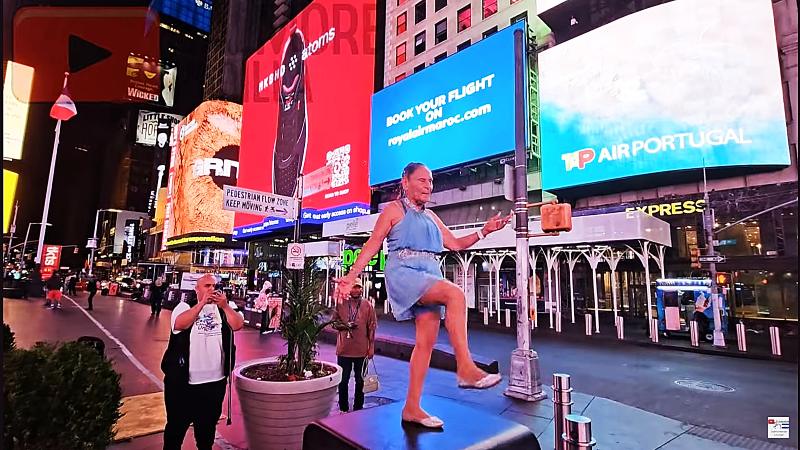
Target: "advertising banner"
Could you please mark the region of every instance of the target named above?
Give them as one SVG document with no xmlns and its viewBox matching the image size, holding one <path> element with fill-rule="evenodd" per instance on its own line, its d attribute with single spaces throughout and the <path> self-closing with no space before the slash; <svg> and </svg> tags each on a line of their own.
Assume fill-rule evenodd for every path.
<svg viewBox="0 0 800 450">
<path fill-rule="evenodd" d="M 128 78 L 127 95 L 129 100 L 148 102 L 157 105 L 168 107 L 173 107 L 174 101 L 177 72 L 177 67 L 173 64 L 151 58 L 130 54 L 127 59 L 126 74 Z"/>
<path fill-rule="evenodd" d="M 150 3 L 161 12 L 166 15 L 170 16 L 207 33 L 210 32 L 213 0 L 154 0 Z"/>
<path fill-rule="evenodd" d="M 518 22 L 424 70 L 387 87 L 373 96 L 370 180 L 371 185 L 381 184 L 399 179 L 403 168 L 410 162 L 422 162 L 434 171 L 514 150 L 514 49 L 513 34 L 515 30 L 524 30 L 524 22 Z"/>
<path fill-rule="evenodd" d="M 178 123 L 184 117 L 179 115 L 167 113 L 140 110 L 138 115 L 136 137 L 135 143 L 151 146 L 158 146 L 162 148 L 168 148 L 171 127 Z"/>
<path fill-rule="evenodd" d="M 3 92 L 3 159 L 18 160 L 22 158 L 22 152 L 33 82 L 34 68 L 16 63 L 12 61 L 8 61 L 5 68 Z"/>
<path fill-rule="evenodd" d="M 331 185 L 304 198 L 301 218 L 304 223 L 319 223 L 369 213 L 370 191 L 368 181 L 370 99 L 374 84 L 375 1 L 371 0 L 337 3 L 332 0 L 315 0 L 247 60 L 242 136 L 241 168 L 238 187 L 293 197 L 298 189 L 298 176 L 312 173 L 327 165 L 331 167 Z M 285 219 L 237 213 L 234 232 L 236 239 L 257 236 L 292 223 Z"/>
<path fill-rule="evenodd" d="M 173 135 L 174 139 L 168 172 L 168 184 L 162 249 L 166 249 L 168 241 L 177 241 L 180 236 L 190 233 L 208 233 L 230 237 L 234 216 L 233 212 L 223 210 L 223 185 L 236 185 L 239 172 L 239 151 L 242 111 L 241 105 L 223 101 L 207 101 L 200 105 L 174 128 Z"/>
<path fill-rule="evenodd" d="M 771 2 L 767 0 L 677 0 L 652 7 L 625 17 L 543 52 L 539 55 L 542 146 L 542 181 L 544 190 L 554 190 L 662 172 L 729 166 L 786 166 L 790 164 L 782 90 Z"/>
<path fill-rule="evenodd" d="M 8 233 L 12 218 L 16 191 L 19 175 L 15 172 L 4 169 L 3 170 L 3 233 Z"/>
<path fill-rule="evenodd" d="M 43 280 L 49 279 L 59 268 L 62 247 L 59 245 L 43 245 L 41 258 L 39 259 L 42 261 L 40 271 Z"/>
</svg>

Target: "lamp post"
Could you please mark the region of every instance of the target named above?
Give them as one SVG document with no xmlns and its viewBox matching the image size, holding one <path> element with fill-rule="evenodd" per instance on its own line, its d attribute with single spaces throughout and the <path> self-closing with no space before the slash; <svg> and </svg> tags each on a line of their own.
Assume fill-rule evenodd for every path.
<svg viewBox="0 0 800 450">
<path fill-rule="evenodd" d="M 93 244 L 90 254 L 89 267 L 89 274 L 90 278 L 93 274 L 93 270 L 95 251 L 97 247 L 97 230 L 99 222 L 99 216 L 101 212 L 113 212 L 117 213 L 122 211 L 118 209 L 98 209 L 96 212 L 96 218 L 93 231 L 93 238 L 92 236 Z"/>
<path fill-rule="evenodd" d="M 24 263 L 25 254 L 29 236 L 30 230 L 31 225 L 37 225 L 37 224 L 41 226 L 43 224 L 40 222 L 34 222 L 28 224 L 24 242 L 23 245 L 22 253 L 20 259 L 21 263 L 25 264 Z M 48 223 L 44 225 L 47 226 L 52 226 L 52 224 Z"/>
</svg>

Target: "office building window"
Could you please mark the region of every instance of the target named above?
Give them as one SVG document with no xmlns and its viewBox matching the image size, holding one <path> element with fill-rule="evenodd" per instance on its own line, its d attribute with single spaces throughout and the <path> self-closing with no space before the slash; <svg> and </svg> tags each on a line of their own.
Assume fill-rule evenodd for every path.
<svg viewBox="0 0 800 450">
<path fill-rule="evenodd" d="M 468 5 L 461 9 L 457 13 L 457 33 L 467 29 L 471 26 L 471 7 L 472 6 Z"/>
<path fill-rule="evenodd" d="M 395 82 L 397 82 L 405 78 L 406 77 L 406 73 L 401 73 L 395 77 Z"/>
<path fill-rule="evenodd" d="M 447 19 L 444 19 L 439 22 L 435 24 L 435 45 L 445 41 L 447 38 Z"/>
<path fill-rule="evenodd" d="M 424 63 L 415 67 L 413 71 L 414 71 L 414 73 L 420 72 L 421 70 L 425 69 L 426 66 L 425 63 Z"/>
<path fill-rule="evenodd" d="M 469 40 L 466 41 L 462 43 L 457 46 L 457 51 L 459 51 L 463 50 L 467 48 L 471 45 L 471 41 Z"/>
<path fill-rule="evenodd" d="M 421 1 L 415 5 L 415 24 L 425 20 L 426 16 L 426 2 L 427 1 L 423 0 Z"/>
<path fill-rule="evenodd" d="M 512 25 L 520 21 L 527 20 L 527 12 L 524 12 L 510 19 L 510 24 L 512 24 Z"/>
<path fill-rule="evenodd" d="M 435 11 L 438 11 L 442 9 L 447 6 L 447 0 L 435 0 Z"/>
<path fill-rule="evenodd" d="M 396 61 L 395 59 L 396 66 L 398 66 L 402 64 L 406 61 L 406 43 L 404 42 L 396 47 Z"/>
<path fill-rule="evenodd" d="M 434 63 L 439 62 L 443 60 L 447 57 L 447 53 L 445 52 L 443 52 L 435 57 L 434 59 Z"/>
<path fill-rule="evenodd" d="M 414 55 L 418 55 L 425 51 L 426 47 L 426 32 L 422 31 L 415 36 L 414 43 Z"/>
<path fill-rule="evenodd" d="M 397 31 L 397 35 L 399 35 L 403 33 L 407 30 L 407 14 L 408 13 L 404 12 L 397 16 L 396 23 Z"/>
<path fill-rule="evenodd" d="M 483 18 L 485 19 L 497 13 L 497 0 L 482 0 L 483 10 Z"/>
<path fill-rule="evenodd" d="M 484 39 L 490 36 L 498 31 L 498 27 L 496 26 L 494 26 L 483 33 L 482 35 Z"/>
<path fill-rule="evenodd" d="M 404 33 L 405 33 L 408 26 L 408 24 L 406 20 L 406 15 L 405 11 L 398 16 L 397 17 L 397 35 L 399 36 Z"/>
</svg>

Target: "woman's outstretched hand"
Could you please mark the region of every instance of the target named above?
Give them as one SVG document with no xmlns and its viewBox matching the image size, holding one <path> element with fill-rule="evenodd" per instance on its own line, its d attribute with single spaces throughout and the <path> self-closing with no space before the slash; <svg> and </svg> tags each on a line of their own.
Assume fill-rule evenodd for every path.
<svg viewBox="0 0 800 450">
<path fill-rule="evenodd" d="M 354 283 L 353 279 L 347 276 L 342 277 L 334 280 L 336 286 L 334 296 L 338 301 L 342 301 L 346 300 L 349 296 L 352 289 Z"/>
<path fill-rule="evenodd" d="M 501 213 L 498 213 L 489 219 L 486 223 L 483 228 L 484 233 L 488 235 L 488 234 L 499 230 L 505 227 L 512 218 L 513 216 L 513 212 L 506 216 L 501 216 Z"/>
</svg>

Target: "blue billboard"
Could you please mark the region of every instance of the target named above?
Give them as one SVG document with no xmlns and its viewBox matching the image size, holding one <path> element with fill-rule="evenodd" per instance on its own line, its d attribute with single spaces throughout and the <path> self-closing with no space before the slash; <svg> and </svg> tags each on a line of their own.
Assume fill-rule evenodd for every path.
<svg viewBox="0 0 800 450">
<path fill-rule="evenodd" d="M 212 0 L 152 0 L 149 8 L 159 11 L 163 14 L 170 16 L 207 33 L 210 32 L 211 24 L 212 4 Z"/>
<path fill-rule="evenodd" d="M 375 185 L 398 180 L 405 165 L 415 161 L 424 163 L 433 170 L 446 168 L 511 151 L 514 147 L 514 49 L 513 34 L 515 30 L 524 30 L 524 22 L 518 22 L 424 70 L 398 82 L 373 95 L 372 104 L 370 184 Z"/>
<path fill-rule="evenodd" d="M 542 151 L 542 182 L 544 190 L 555 190 L 665 172 L 728 166 L 789 166 L 790 160 L 771 1 L 767 0 L 676 0 L 632 14 L 539 54 Z"/>
</svg>

